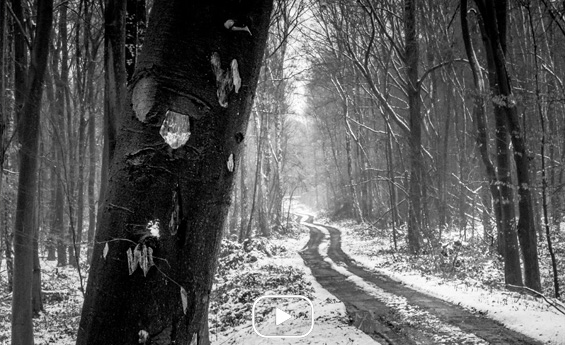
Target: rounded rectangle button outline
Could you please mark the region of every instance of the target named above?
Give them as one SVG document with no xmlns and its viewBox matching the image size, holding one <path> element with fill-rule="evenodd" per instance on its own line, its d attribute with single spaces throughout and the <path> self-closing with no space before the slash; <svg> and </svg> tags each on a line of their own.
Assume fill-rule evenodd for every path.
<svg viewBox="0 0 565 345">
<path fill-rule="evenodd" d="M 298 295 L 270 295 L 266 296 L 262 296 L 255 300 L 252 309 L 252 326 L 255 333 L 264 338 L 302 338 L 308 336 L 312 332 L 314 325 L 314 310 L 312 302 L 308 298 L 304 296 Z M 256 305 L 259 301 L 263 299 L 267 299 L 268 298 L 281 298 L 286 299 L 295 298 L 302 299 L 308 302 L 310 306 L 311 310 L 311 323 L 310 328 L 307 333 L 300 335 L 284 335 L 280 336 L 276 335 L 277 336 L 271 335 L 264 335 L 259 332 L 255 326 L 255 309 Z"/>
</svg>

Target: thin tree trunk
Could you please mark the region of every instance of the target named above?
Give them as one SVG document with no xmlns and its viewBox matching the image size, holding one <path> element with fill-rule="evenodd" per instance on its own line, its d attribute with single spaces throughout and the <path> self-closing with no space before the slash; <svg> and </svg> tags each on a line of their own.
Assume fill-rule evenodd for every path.
<svg viewBox="0 0 565 345">
<path fill-rule="evenodd" d="M 32 317 L 32 284 L 33 262 L 33 231 L 34 227 L 32 215 L 35 209 L 35 203 L 37 184 L 37 176 L 39 125 L 43 83 L 48 57 L 52 20 L 53 0 L 38 0 L 37 7 L 36 31 L 32 47 L 31 60 L 27 78 L 28 82 L 26 88 L 16 89 L 20 92 L 24 92 L 23 107 L 18 110 L 18 129 L 20 134 L 19 139 L 21 145 L 20 154 L 20 163 L 15 228 L 15 246 L 14 275 L 12 305 L 12 345 L 29 345 L 34 343 Z M 13 8 L 17 19 L 23 22 L 23 15 L 20 0 L 13 0 Z M 21 56 L 16 55 L 16 64 L 25 63 L 25 61 L 20 60 Z"/>
<path fill-rule="evenodd" d="M 76 213 L 77 207 L 76 203 L 77 175 L 77 141 L 75 120 L 73 116 L 73 109 L 71 109 L 69 89 L 69 51 L 68 46 L 70 42 L 68 36 L 67 21 L 67 6 L 59 6 L 60 15 L 59 20 L 59 34 L 61 42 L 61 61 L 60 59 L 61 69 L 60 78 L 58 87 L 60 88 L 59 94 L 63 118 L 66 118 L 62 131 L 66 131 L 66 141 L 61 143 L 61 150 L 63 153 L 64 164 L 63 162 L 64 192 L 68 214 L 68 224 L 66 236 L 66 247 L 68 258 L 68 263 L 76 267 L 77 258 L 75 256 L 76 232 L 77 232 Z"/>
<path fill-rule="evenodd" d="M 247 166 L 246 159 L 246 145 L 244 141 L 242 144 L 239 173 L 240 173 L 240 189 L 241 195 L 240 206 L 241 210 L 240 211 L 241 217 L 240 221 L 239 238 L 238 237 L 239 242 L 243 242 L 248 236 L 247 230 L 248 214 L 248 189 L 246 183 L 246 173 L 247 175 L 246 166 Z M 243 140 L 242 134 L 239 139 Z"/>
<path fill-rule="evenodd" d="M 64 218 L 64 208 L 65 202 L 62 178 L 62 173 L 61 167 L 64 162 L 60 150 L 56 148 L 57 165 L 54 170 L 55 174 L 54 178 L 56 179 L 57 183 L 55 198 L 55 206 L 52 230 L 55 233 L 57 245 L 57 266 L 67 266 L 67 255 L 66 236 Z M 59 144 L 55 143 L 53 144 L 56 146 Z"/>
<path fill-rule="evenodd" d="M 49 171 L 49 182 L 50 194 L 49 207 L 51 211 L 48 218 L 49 220 L 49 232 L 46 239 L 45 244 L 48 253 L 47 258 L 48 261 L 53 261 L 57 260 L 57 254 L 56 250 L 57 240 L 57 235 L 55 229 L 55 212 L 53 212 L 56 208 L 56 194 L 58 182 L 58 178 L 55 171 L 56 160 L 57 158 L 56 152 L 51 148 L 49 155 L 50 164 Z M 50 86 L 49 82 L 47 82 L 46 88 L 49 88 Z M 52 148 L 54 144 L 52 140 L 51 144 Z"/>
<path fill-rule="evenodd" d="M 2 91 L 0 94 L 0 197 L 2 194 L 4 168 L 6 141 L 8 125 L 8 115 L 5 108 L 5 94 L 4 90 L 6 90 L 5 83 L 5 55 L 6 37 L 5 32 L 6 24 L 6 0 L 0 0 L 0 91 Z M 0 199 L 0 212 L 2 212 L 2 205 L 3 201 Z"/>
<path fill-rule="evenodd" d="M 347 164 L 348 182 L 349 188 L 351 195 L 351 200 L 355 218 L 358 224 L 364 222 L 363 217 L 360 205 L 358 193 L 358 189 L 353 175 L 353 162 L 351 150 L 351 133 L 348 131 L 346 131 L 345 136 L 345 145 Z M 347 99 L 342 99 L 342 102 L 344 102 L 343 108 L 344 116 L 344 121 L 347 121 L 348 111 Z"/>
<path fill-rule="evenodd" d="M 423 158 L 421 152 L 421 140 L 420 87 L 418 83 L 418 65 L 419 59 L 416 17 L 417 0 L 405 0 L 404 5 L 405 10 L 404 14 L 405 46 L 405 61 L 407 77 L 407 89 L 409 113 L 410 140 L 409 144 L 410 148 L 410 182 L 409 193 L 410 197 L 409 210 L 408 232 L 407 239 L 410 253 L 416 254 L 419 253 L 421 245 L 420 240 L 423 222 L 422 201 L 423 194 L 422 191 L 425 188 L 423 178 Z"/>
<path fill-rule="evenodd" d="M 397 198 L 397 194 L 395 182 L 394 162 L 393 158 L 392 145 L 392 137 L 390 125 L 387 123 L 386 127 L 387 129 L 387 144 L 385 152 L 387 160 L 388 186 L 389 184 L 389 196 L 391 212 L 391 217 L 392 235 L 394 246 L 395 251 L 399 250 L 398 249 L 398 235 L 397 231 L 398 219 Z"/>
<path fill-rule="evenodd" d="M 261 119 L 260 123 L 261 127 L 261 133 L 262 149 L 258 154 L 262 155 L 259 179 L 258 192 L 257 197 L 259 202 L 258 207 L 258 226 L 261 235 L 267 237 L 271 236 L 271 221 L 268 185 L 270 185 L 269 180 L 271 176 L 271 161 L 272 157 L 270 148 L 271 144 L 269 129 L 269 119 L 265 112 L 261 112 Z"/>
<path fill-rule="evenodd" d="M 39 217 L 41 209 L 39 205 L 39 201 L 41 200 L 40 193 L 40 188 L 38 185 L 38 189 L 37 200 L 38 202 L 37 209 L 34 213 L 35 222 L 33 240 L 33 276 L 32 280 L 33 284 L 32 291 L 32 311 L 34 316 L 37 317 L 40 312 L 44 310 L 42 297 L 41 282 L 41 267 L 39 257 L 39 233 L 40 227 L 39 225 L 40 217 Z M 39 181 L 42 180 L 38 177 Z"/>
<path fill-rule="evenodd" d="M 3 239 L 5 247 L 5 254 L 6 266 L 8 289 L 8 293 L 13 291 L 14 264 L 13 259 L 13 247 L 12 249 L 14 235 L 13 237 L 13 231 L 9 231 L 12 227 L 7 216 L 5 216 L 9 213 L 8 204 L 2 201 L 3 214 L 2 219 L 3 235 Z"/>
<path fill-rule="evenodd" d="M 90 263 L 95 232 L 96 220 L 96 205 L 95 192 L 97 151 L 96 146 L 96 122 L 97 114 L 95 112 L 97 108 L 95 102 L 95 84 L 96 58 L 98 54 L 98 46 L 97 42 L 89 43 L 92 38 L 92 29 L 93 3 L 85 1 L 84 6 L 84 14 L 85 22 L 84 26 L 85 56 L 85 60 L 84 65 L 87 71 L 84 90 L 85 108 L 88 117 L 86 125 L 86 140 L 85 145 L 88 145 L 88 178 L 87 185 L 88 211 L 89 215 L 88 222 L 87 245 L 87 263 Z M 87 164 L 86 159 L 83 159 L 83 165 Z M 86 147 L 84 151 L 86 154 Z"/>
<path fill-rule="evenodd" d="M 78 267 L 80 263 L 81 251 L 81 246 L 84 222 L 84 183 L 85 157 L 85 149 L 86 151 L 85 143 L 86 141 L 85 136 L 86 126 L 85 115 L 82 111 L 80 115 L 79 126 L 78 155 L 78 170 L 77 189 L 77 225 L 75 231 L 75 236 L 73 239 L 74 248 L 73 249 L 72 258 L 73 258 L 71 262 L 74 267 Z"/>
<path fill-rule="evenodd" d="M 96 169 L 96 140 L 95 136 L 96 118 L 93 110 L 89 110 L 88 131 L 89 160 L 89 164 L 88 190 L 89 225 L 88 230 L 87 262 L 90 263 L 92 256 L 92 251 L 96 222 L 96 206 L 95 191 Z"/>
<path fill-rule="evenodd" d="M 5 47 L 6 37 L 5 32 L 6 24 L 6 0 L 0 0 L 0 92 L 1 90 L 0 97 L 0 225 L 2 228 L 0 232 L 0 244 L 5 238 L 5 234 L 9 230 L 3 225 L 3 220 L 5 216 L 4 209 L 4 199 L 2 195 L 4 175 L 4 167 L 5 155 L 6 139 L 8 123 L 8 116 L 5 110 L 5 97 L 4 93 L 5 87 L 5 63 L 4 65 L 5 57 Z M 0 272 L 1 270 L 1 260 L 0 261 Z M 7 241 L 4 245 L 8 246 Z"/>
<path fill-rule="evenodd" d="M 238 184 L 236 183 L 238 180 L 238 176 L 241 172 L 241 168 L 240 168 L 239 168 L 234 178 L 235 183 L 234 184 L 234 189 L 232 203 L 230 207 L 233 211 L 231 215 L 229 231 L 229 234 L 236 238 L 237 238 L 238 234 L 240 214 L 241 209 L 239 205 L 240 205 L 241 201 L 241 192 L 239 187 L 238 189 Z M 242 167 L 240 162 L 239 166 Z M 239 198 L 238 196 L 239 193 Z"/>
<path fill-rule="evenodd" d="M 259 122 L 258 112 L 255 111 L 254 118 L 257 146 L 255 175 L 253 188 L 253 192 L 251 202 L 251 206 L 249 214 L 249 218 L 246 229 L 246 238 L 251 237 L 251 234 L 253 217 L 255 213 L 256 203 L 260 180 L 261 168 L 261 159 L 262 155 L 260 154 L 262 146 L 261 133 Z"/>
<path fill-rule="evenodd" d="M 36 209 L 33 214 L 34 220 L 33 247 L 33 271 L 32 304 L 32 310 L 34 317 L 38 316 L 40 312 L 44 310 L 43 306 L 41 284 L 41 267 L 39 257 L 39 231 L 41 227 L 41 203 L 42 195 L 41 191 L 42 175 L 42 158 L 39 161 L 39 166 L 37 178 L 38 179 L 36 199 Z M 42 157 L 44 153 L 44 147 L 42 142 L 39 147 L 39 157 Z"/>
<path fill-rule="evenodd" d="M 543 219 L 548 247 L 548 251 L 550 255 L 553 275 L 554 291 L 556 299 L 560 297 L 558 274 L 557 268 L 557 264 L 551 236 L 549 216 L 548 217 L 547 192 L 548 188 L 545 157 L 546 135 L 545 115 L 542 109 L 542 101 L 539 77 L 538 49 L 535 31 L 532 16 L 530 4 L 527 5 L 529 25 L 531 31 L 534 49 L 535 73 L 536 102 L 538 113 L 540 119 L 541 133 L 541 142 L 540 146 L 541 166 L 542 190 L 542 199 Z M 528 278 L 528 273 L 526 270 L 526 284 L 528 287 L 535 288 L 528 285 L 528 283 L 534 285 L 537 283 L 533 283 Z M 541 282 L 538 291 L 541 291 Z M 539 279 L 539 267 L 538 269 L 538 281 Z M 535 267 L 531 271 L 535 272 Z M 533 235 L 535 237 L 535 231 Z"/>
</svg>

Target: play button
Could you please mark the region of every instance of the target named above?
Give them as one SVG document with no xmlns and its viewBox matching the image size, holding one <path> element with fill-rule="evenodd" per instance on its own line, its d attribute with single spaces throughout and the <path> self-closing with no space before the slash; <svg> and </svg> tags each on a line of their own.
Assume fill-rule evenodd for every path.
<svg viewBox="0 0 565 345">
<path fill-rule="evenodd" d="M 253 305 L 252 312 L 252 324 L 254 332 L 261 337 L 268 338 L 300 338 L 308 336 L 312 332 L 314 325 L 314 312 L 312 303 L 307 297 L 299 295 L 265 295 L 256 299 Z"/>
<path fill-rule="evenodd" d="M 292 318 L 293 317 L 289 314 L 278 308 L 275 308 L 275 323 L 277 326 Z"/>
</svg>

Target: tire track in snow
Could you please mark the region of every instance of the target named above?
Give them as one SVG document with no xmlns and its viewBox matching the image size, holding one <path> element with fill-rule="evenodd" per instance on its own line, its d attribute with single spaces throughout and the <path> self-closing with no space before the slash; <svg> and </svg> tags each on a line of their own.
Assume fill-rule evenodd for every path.
<svg viewBox="0 0 565 345">
<path fill-rule="evenodd" d="M 341 250 L 341 232 L 334 228 L 312 223 L 311 217 L 302 221 L 310 230 L 310 239 L 300 254 L 318 282 L 345 304 L 353 324 L 378 341 L 393 344 L 541 344 L 523 335 L 510 330 L 490 319 L 472 313 L 462 308 L 448 303 L 440 299 L 426 295 L 411 289 L 378 273 L 370 272 L 359 265 Z"/>
</svg>

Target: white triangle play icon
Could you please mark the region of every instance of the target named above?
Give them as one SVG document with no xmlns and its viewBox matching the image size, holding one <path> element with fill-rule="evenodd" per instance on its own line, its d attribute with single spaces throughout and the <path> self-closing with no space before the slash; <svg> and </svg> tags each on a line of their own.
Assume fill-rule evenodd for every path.
<svg viewBox="0 0 565 345">
<path fill-rule="evenodd" d="M 275 324 L 278 325 L 279 325 L 292 318 L 292 316 L 278 308 L 275 308 Z"/>
</svg>

